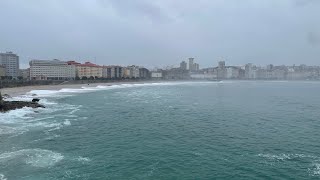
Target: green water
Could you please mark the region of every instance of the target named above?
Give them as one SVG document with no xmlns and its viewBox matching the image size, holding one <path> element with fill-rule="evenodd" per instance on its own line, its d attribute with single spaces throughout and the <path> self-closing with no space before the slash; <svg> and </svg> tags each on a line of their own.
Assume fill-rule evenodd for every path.
<svg viewBox="0 0 320 180">
<path fill-rule="evenodd" d="M 124 85 L 77 90 L 66 89 L 59 91 L 32 91 L 38 94 L 47 108 L 42 110 L 23 109 L 0 115 L 0 180 L 23 179 L 320 179 L 320 94 L 320 82 L 259 82 L 227 81 L 225 82 L 198 82 L 164 83 L 137 85 Z"/>
</svg>

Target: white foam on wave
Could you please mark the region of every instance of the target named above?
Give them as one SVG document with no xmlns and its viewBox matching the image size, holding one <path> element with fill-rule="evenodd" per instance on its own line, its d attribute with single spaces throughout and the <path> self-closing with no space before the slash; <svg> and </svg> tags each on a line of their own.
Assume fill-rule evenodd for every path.
<svg viewBox="0 0 320 180">
<path fill-rule="evenodd" d="M 28 95 L 23 95 L 21 96 L 12 97 L 5 100 L 9 101 L 33 101 L 31 100 L 35 97 Z M 45 105 L 53 105 L 57 104 L 57 103 L 47 100 L 49 99 L 41 98 L 39 103 Z"/>
<path fill-rule="evenodd" d="M 276 155 L 272 154 L 258 154 L 259 157 L 268 158 L 266 159 L 273 160 L 278 160 L 282 161 L 287 160 L 298 158 L 304 158 L 315 159 L 319 158 L 316 156 L 301 154 L 280 154 Z"/>
<path fill-rule="evenodd" d="M 28 131 L 28 129 L 21 127 L 12 127 L 0 125 L 0 135 L 16 134 L 18 134 L 19 135 L 24 133 Z"/>
<path fill-rule="evenodd" d="M 311 172 L 312 172 L 312 176 L 313 175 L 319 176 L 320 174 L 320 164 L 319 163 L 315 163 L 313 166 L 313 168 Z"/>
<path fill-rule="evenodd" d="M 291 157 L 289 155 L 285 154 L 276 155 L 270 154 L 258 154 L 259 157 L 268 158 L 266 159 L 273 160 L 284 160 L 291 159 Z"/>
<path fill-rule="evenodd" d="M 69 120 L 65 120 L 63 123 L 64 125 L 69 126 L 71 125 L 71 122 Z"/>
<path fill-rule="evenodd" d="M 37 96 L 46 95 L 52 95 L 58 93 L 58 90 L 32 90 L 28 93 L 26 93 L 33 96 L 33 95 Z"/>
<path fill-rule="evenodd" d="M 0 164 L 5 164 L 7 165 L 11 163 L 17 163 L 17 165 L 26 164 L 24 165 L 29 165 L 35 167 L 41 167 L 41 168 L 53 166 L 64 158 L 64 156 L 59 153 L 54 152 L 49 150 L 39 149 L 22 149 L 22 150 L 10 152 L 5 152 L 7 153 L 0 154 Z"/>
<path fill-rule="evenodd" d="M 33 109 L 28 107 L 23 107 L 25 108 L 13 110 L 5 113 L 0 113 L 0 123 L 14 123 L 19 119 L 29 119 L 30 117 L 25 116 L 34 113 Z"/>
<path fill-rule="evenodd" d="M 90 158 L 86 157 L 78 156 L 80 157 L 76 158 L 77 161 L 84 162 L 89 162 L 92 160 Z"/>
<path fill-rule="evenodd" d="M 7 178 L 2 174 L 0 174 L 0 180 L 7 180 Z"/>
<path fill-rule="evenodd" d="M 103 85 L 97 85 L 96 87 L 92 86 L 83 86 L 80 88 L 65 88 L 58 90 L 32 90 L 26 94 L 30 97 L 45 97 L 58 96 L 75 93 L 81 93 L 93 91 L 106 90 L 111 89 L 130 88 L 134 87 L 153 86 L 166 86 L 183 85 L 190 84 L 188 85 L 197 84 L 207 84 L 228 83 L 233 83 L 231 82 L 209 82 L 211 81 L 206 82 L 206 81 L 195 82 L 189 81 L 191 82 L 167 82 L 147 83 L 139 83 L 133 84 L 135 83 L 125 84 Z"/>
</svg>

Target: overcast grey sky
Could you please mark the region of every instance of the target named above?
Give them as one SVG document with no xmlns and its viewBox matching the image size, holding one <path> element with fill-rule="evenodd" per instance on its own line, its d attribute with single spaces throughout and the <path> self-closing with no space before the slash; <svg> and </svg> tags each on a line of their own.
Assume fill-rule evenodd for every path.
<svg viewBox="0 0 320 180">
<path fill-rule="evenodd" d="M 144 65 L 148 67 L 171 65 L 177 64 L 188 57 L 195 57 L 202 67 L 216 65 L 219 60 L 226 59 L 228 64 L 239 65 L 249 62 L 262 65 L 269 63 L 277 64 L 301 64 L 320 65 L 320 0 L 0 0 L 0 51 L 13 51 L 19 54 L 22 64 L 27 64 L 30 59 L 51 59 L 56 58 L 64 60 L 74 59 L 82 61 L 89 60 L 101 64 L 115 64 L 126 65 L 131 64 Z"/>
</svg>

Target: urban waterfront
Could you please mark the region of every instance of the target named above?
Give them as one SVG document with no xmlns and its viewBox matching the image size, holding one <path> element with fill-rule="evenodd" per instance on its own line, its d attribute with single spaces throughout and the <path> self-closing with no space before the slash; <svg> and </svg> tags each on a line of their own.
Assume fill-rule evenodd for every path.
<svg viewBox="0 0 320 180">
<path fill-rule="evenodd" d="M 27 95 L 36 94 L 48 108 L 34 110 L 25 108 L 0 115 L 0 179 L 129 179 L 273 179 L 320 179 L 320 149 L 319 134 L 320 82 L 256 81 L 230 81 L 214 82 L 206 81 L 204 82 L 172 82 L 102 86 L 78 89 L 46 90 L 34 90 Z M 31 95 L 13 99 L 32 99 Z"/>
</svg>

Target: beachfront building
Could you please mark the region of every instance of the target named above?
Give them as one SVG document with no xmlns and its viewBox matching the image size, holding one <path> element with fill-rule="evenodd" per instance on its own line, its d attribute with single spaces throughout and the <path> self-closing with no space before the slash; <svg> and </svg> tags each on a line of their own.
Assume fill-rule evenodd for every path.
<svg viewBox="0 0 320 180">
<path fill-rule="evenodd" d="M 125 68 L 124 69 L 124 77 L 127 78 L 140 78 L 140 72 L 139 68 L 140 70 L 139 66 L 131 65 L 133 66 L 128 66 Z"/>
<path fill-rule="evenodd" d="M 102 76 L 103 78 L 116 79 L 123 78 L 124 76 L 124 68 L 120 66 L 103 66 L 102 72 Z"/>
<path fill-rule="evenodd" d="M 29 62 L 30 68 L 30 79 L 33 80 L 71 80 L 75 79 L 76 75 L 75 65 L 70 65 L 66 62 L 55 59 L 53 60 L 32 60 Z"/>
<path fill-rule="evenodd" d="M 180 69 L 185 70 L 187 70 L 187 62 L 183 61 L 180 63 Z"/>
<path fill-rule="evenodd" d="M 184 70 L 180 68 L 172 68 L 170 69 L 164 70 L 162 73 L 164 79 L 171 80 L 181 80 L 190 79 L 190 75 L 189 70 Z"/>
<path fill-rule="evenodd" d="M 241 76 L 241 68 L 234 66 L 228 66 L 230 67 L 226 67 L 226 78 L 229 79 L 239 79 Z"/>
<path fill-rule="evenodd" d="M 189 58 L 189 71 L 194 71 L 194 58 Z"/>
<path fill-rule="evenodd" d="M 139 78 L 146 79 L 150 78 L 150 72 L 147 68 L 141 67 L 143 68 L 139 68 Z"/>
<path fill-rule="evenodd" d="M 151 73 L 151 78 L 154 79 L 162 79 L 163 78 L 162 71 L 154 71 L 152 72 Z"/>
<path fill-rule="evenodd" d="M 83 64 L 79 63 L 75 61 L 68 61 L 67 63 L 70 65 L 74 65 L 76 69 L 76 77 L 83 79 L 86 78 L 91 78 L 93 79 L 100 78 L 102 77 L 103 67 L 92 63 L 90 62 L 86 62 Z"/>
<path fill-rule="evenodd" d="M 6 75 L 6 68 L 2 65 L 0 65 L 0 77 L 5 77 Z"/>
<path fill-rule="evenodd" d="M 6 76 L 9 76 L 13 78 L 17 78 L 19 75 L 19 56 L 11 52 L 8 52 L 4 53 L 0 53 L 0 65 L 4 66 L 6 70 Z"/>
<path fill-rule="evenodd" d="M 126 67 L 124 67 L 123 70 L 123 74 L 124 78 L 130 78 L 130 69 Z"/>
</svg>

